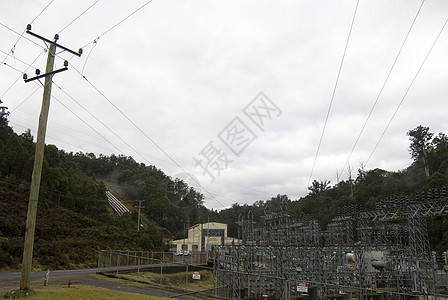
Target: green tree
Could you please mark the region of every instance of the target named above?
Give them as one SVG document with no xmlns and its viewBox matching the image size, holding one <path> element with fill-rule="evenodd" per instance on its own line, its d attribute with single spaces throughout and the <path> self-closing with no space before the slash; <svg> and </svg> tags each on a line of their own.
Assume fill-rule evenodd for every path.
<svg viewBox="0 0 448 300">
<path fill-rule="evenodd" d="M 7 117 L 9 114 L 9 112 L 7 112 L 7 107 L 1 105 L 2 101 L 0 99 L 0 144 L 5 141 L 9 135 L 13 133 L 13 130 L 8 125 L 8 121 Z"/>
<path fill-rule="evenodd" d="M 446 169 L 443 165 L 448 163 L 448 137 L 445 133 L 440 133 L 435 137 L 434 137 L 431 143 L 432 147 L 431 151 L 428 155 L 428 159 L 430 168 L 433 172 L 437 171 L 447 176 Z"/>
<path fill-rule="evenodd" d="M 330 181 L 324 180 L 326 181 L 319 181 L 315 180 L 311 183 L 313 184 L 307 189 L 310 191 L 309 195 L 312 196 L 318 195 L 328 190 L 329 189 Z"/>
<path fill-rule="evenodd" d="M 426 178 L 430 177 L 430 172 L 427 157 L 427 153 L 432 149 L 431 140 L 433 133 L 429 132 L 429 127 L 424 127 L 420 125 L 414 129 L 408 131 L 407 134 L 412 143 L 409 148 L 410 153 L 412 158 L 416 161 L 420 159 L 422 160 L 425 172 Z"/>
</svg>

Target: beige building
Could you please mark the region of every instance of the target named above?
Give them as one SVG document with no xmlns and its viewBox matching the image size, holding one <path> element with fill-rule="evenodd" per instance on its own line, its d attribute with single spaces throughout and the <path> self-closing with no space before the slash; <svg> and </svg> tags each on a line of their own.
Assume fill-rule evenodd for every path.
<svg viewBox="0 0 448 300">
<path fill-rule="evenodd" d="M 188 236 L 183 239 L 173 240 L 171 243 L 171 251 L 176 253 L 182 250 L 187 250 L 192 252 L 203 251 L 210 251 L 213 244 L 214 245 L 224 245 L 237 244 L 241 241 L 239 239 L 227 237 L 227 224 L 221 223 L 211 222 L 203 224 L 198 224 L 191 226 L 188 230 Z"/>
</svg>

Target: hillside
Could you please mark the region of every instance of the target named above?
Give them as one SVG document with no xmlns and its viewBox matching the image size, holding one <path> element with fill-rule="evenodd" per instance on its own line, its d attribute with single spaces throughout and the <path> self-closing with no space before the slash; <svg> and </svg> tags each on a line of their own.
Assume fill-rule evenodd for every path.
<svg viewBox="0 0 448 300">
<path fill-rule="evenodd" d="M 238 237 L 238 218 L 251 212 L 255 223 L 263 224 L 265 211 L 277 211 L 285 202 L 292 219 L 307 216 L 318 220 L 323 228 L 335 217 L 344 206 L 352 206 L 359 210 L 373 209 L 376 202 L 390 195 L 409 195 L 448 186 L 448 138 L 443 132 L 435 136 L 427 127 L 420 126 L 407 132 L 410 139 L 410 154 L 414 161 L 408 168 L 395 172 L 379 169 L 367 170 L 360 166 L 356 175 L 349 171 L 347 180 L 342 180 L 331 186 L 329 181 L 313 181 L 308 195 L 299 199 L 291 199 L 286 195 L 278 195 L 269 199 L 253 199 L 254 205 L 233 204 L 231 208 L 219 211 L 209 210 L 203 205 L 204 196 L 180 180 L 171 178 L 155 166 L 149 166 L 136 162 L 132 157 L 95 155 L 91 153 L 67 153 L 53 145 L 46 145 L 37 221 L 34 263 L 35 268 L 66 268 L 95 266 L 97 249 L 137 249 L 155 251 L 167 249 L 165 242 L 167 238 L 182 238 L 185 227 L 209 221 L 228 223 L 228 236 Z M 0 109 L 0 212 L 0 269 L 18 268 L 22 257 L 24 231 L 34 153 L 34 141 L 29 131 L 18 135 L 8 126 L 7 113 Z M 445 250 L 448 246 L 448 218 L 441 217 L 429 220 L 432 248 Z M 120 217 L 114 214 L 108 205 L 105 194 L 106 189 L 110 190 L 126 203 L 131 212 Z M 140 232 L 136 231 L 138 201 L 142 201 L 142 222 L 144 226 Z"/>
<path fill-rule="evenodd" d="M 348 180 L 343 180 L 331 186 L 329 181 L 318 181 L 314 180 L 309 188 L 309 195 L 296 200 L 291 199 L 286 195 L 278 195 L 268 200 L 260 199 L 252 205 L 243 205 L 235 204 L 230 208 L 213 215 L 218 220 L 229 224 L 229 235 L 238 235 L 238 227 L 236 223 L 240 215 L 246 218 L 250 210 L 256 225 L 263 225 L 265 210 L 276 212 L 285 202 L 292 220 L 304 216 L 318 220 L 324 231 L 329 222 L 336 217 L 343 207 L 351 206 L 359 211 L 375 209 L 375 203 L 391 195 L 404 196 L 412 196 L 418 193 L 439 190 L 448 187 L 448 137 L 443 132 L 435 135 L 427 127 L 419 126 L 407 133 L 410 139 L 410 154 L 414 161 L 410 166 L 403 170 L 393 172 L 380 169 L 366 170 L 360 165 L 356 174 L 348 173 Z M 442 252 L 448 250 L 448 217 L 439 217 L 428 220 L 432 248 Z"/>
<path fill-rule="evenodd" d="M 77 162 L 80 156 L 66 153 L 51 145 L 46 145 L 45 156 L 38 209 L 35 239 L 33 267 L 56 269 L 61 268 L 92 267 L 97 264 L 97 249 L 130 249 L 154 251 L 165 250 L 164 237 L 169 237 L 170 233 L 145 217 L 145 227 L 138 233 L 136 229 L 136 213 L 128 214 L 118 217 L 109 207 L 105 194 L 106 184 L 85 173 Z M 30 180 L 34 156 L 34 147 L 33 138 L 29 131 L 17 136 L 9 126 L 4 113 L 0 119 L 0 269 L 18 269 L 22 259 L 25 224 L 28 204 Z"/>
</svg>

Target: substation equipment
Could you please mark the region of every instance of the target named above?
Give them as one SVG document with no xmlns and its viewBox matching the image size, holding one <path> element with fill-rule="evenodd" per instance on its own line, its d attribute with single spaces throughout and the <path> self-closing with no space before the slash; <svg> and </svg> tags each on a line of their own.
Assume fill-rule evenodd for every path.
<svg viewBox="0 0 448 300">
<path fill-rule="evenodd" d="M 264 220 L 260 226 L 255 225 L 252 212 L 238 218 L 239 233 L 242 243 L 238 245 L 218 246 L 214 248 L 214 290 L 216 296 L 231 299 L 398 299 L 437 298 L 438 293 L 446 290 L 447 280 L 445 273 L 448 264 L 446 252 L 437 254 L 430 249 L 428 236 L 427 223 L 437 217 L 446 216 L 448 212 L 448 201 L 445 189 L 424 192 L 409 196 L 390 196 L 376 203 L 376 209 L 369 211 L 360 211 L 356 205 L 344 207 L 336 217 L 323 230 L 316 220 L 304 217 L 298 220 L 291 220 L 285 203 L 275 212 L 265 209 Z"/>
</svg>

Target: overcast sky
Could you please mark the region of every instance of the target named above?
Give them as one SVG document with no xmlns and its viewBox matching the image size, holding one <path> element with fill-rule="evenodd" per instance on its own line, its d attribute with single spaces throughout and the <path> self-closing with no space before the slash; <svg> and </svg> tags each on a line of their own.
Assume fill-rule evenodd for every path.
<svg viewBox="0 0 448 300">
<path fill-rule="evenodd" d="M 360 0 L 336 89 L 335 85 L 357 4 L 356 0 L 261 1 L 171 0 L 136 1 L 88 0 L 79 1 L 59 0 L 2 0 L 0 12 L 0 98 L 10 110 L 10 124 L 18 134 L 30 129 L 35 137 L 42 98 L 42 86 L 37 81 L 24 83 L 22 73 L 33 76 L 35 67 L 44 72 L 46 61 L 45 43 L 27 33 L 23 34 L 27 24 L 32 23 L 32 32 L 51 39 L 59 32 L 58 43 L 76 51 L 83 46 L 83 54 L 79 58 L 59 48 L 54 68 L 62 68 L 64 58 L 70 61 L 69 70 L 55 75 L 46 142 L 66 151 L 132 156 L 138 162 L 154 165 L 172 177 L 177 176 L 195 186 L 189 175 L 198 178 L 207 208 L 222 209 L 236 203 L 250 203 L 286 193 L 293 200 L 306 195 L 309 180 L 330 180 L 332 185 L 347 178 L 347 159 L 354 175 L 362 163 L 368 170 L 380 168 L 390 171 L 402 170 L 411 164 L 407 131 L 421 125 L 430 127 L 432 133 L 448 132 L 448 27 L 443 30 L 434 47 L 430 50 L 448 17 L 448 0 L 428 0 L 422 5 L 422 0 Z M 398 53 L 420 7 L 420 12 L 393 68 Z M 328 118 L 317 158 L 316 154 L 328 111 Z M 371 111 L 371 115 L 364 130 L 360 133 Z"/>
</svg>

